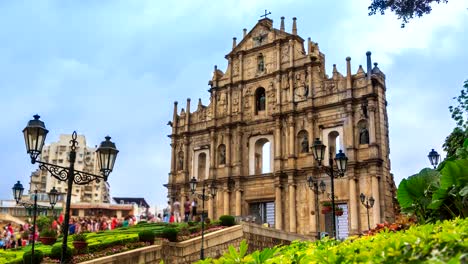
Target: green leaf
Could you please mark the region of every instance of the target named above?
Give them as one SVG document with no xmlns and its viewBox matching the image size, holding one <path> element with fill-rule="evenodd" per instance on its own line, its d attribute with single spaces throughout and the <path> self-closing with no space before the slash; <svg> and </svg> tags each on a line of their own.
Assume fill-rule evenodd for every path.
<svg viewBox="0 0 468 264">
<path fill-rule="evenodd" d="M 468 184 L 468 160 L 457 160 L 453 161 L 447 162 L 443 169 L 441 170 L 440 187 L 443 189 L 449 189 L 450 187 L 455 186 L 461 189 Z"/>
<path fill-rule="evenodd" d="M 410 208 L 416 205 L 422 205 L 423 203 L 427 203 L 426 207 L 431 201 L 424 201 L 427 200 L 428 194 L 435 185 L 438 184 L 440 175 L 438 171 L 426 168 L 419 173 L 402 180 L 398 188 L 397 193 L 397 198 L 399 203 L 402 208 Z"/>
<path fill-rule="evenodd" d="M 466 186 L 461 189 L 463 190 L 460 190 L 459 195 L 463 197 L 468 196 L 468 186 Z"/>
</svg>

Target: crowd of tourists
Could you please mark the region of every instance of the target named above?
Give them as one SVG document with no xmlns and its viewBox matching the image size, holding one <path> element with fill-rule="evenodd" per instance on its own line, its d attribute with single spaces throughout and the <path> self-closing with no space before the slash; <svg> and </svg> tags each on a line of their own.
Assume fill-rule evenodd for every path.
<svg viewBox="0 0 468 264">
<path fill-rule="evenodd" d="M 198 203 L 196 197 L 191 201 L 187 196 L 183 205 L 176 199 L 172 205 L 170 201 L 168 201 L 167 207 L 163 209 L 163 222 L 170 223 L 176 223 L 192 221 L 196 221 L 197 216 L 198 218 L 197 211 Z M 183 220 L 182 219 L 182 208 L 183 210 Z"/>
<path fill-rule="evenodd" d="M 82 233 L 83 232 L 95 232 L 115 229 L 121 227 L 127 227 L 136 225 L 137 221 L 136 217 L 132 215 L 128 215 L 122 219 L 118 219 L 116 215 L 112 217 L 85 217 L 71 218 L 69 224 L 69 235 Z M 39 237 L 40 231 L 36 225 L 34 237 L 32 233 L 32 226 L 28 221 L 23 225 L 14 225 L 10 223 L 3 227 L 0 227 L 0 248 L 9 249 L 25 246 L 31 243 L 33 239 L 37 241 Z M 62 232 L 62 225 L 64 221 L 64 217 L 62 213 L 59 217 L 54 218 L 50 226 L 45 228 L 56 231 L 59 236 Z M 158 215 L 147 215 L 147 221 L 151 223 L 164 221 L 159 213 Z"/>
<path fill-rule="evenodd" d="M 16 248 L 28 245 L 30 240 L 32 242 L 33 236 L 29 230 L 31 226 L 27 222 L 23 225 L 19 225 L 18 227 L 14 227 L 11 223 L 9 223 L 0 229 L 0 248 L 7 249 Z M 37 240 L 39 233 L 35 231 L 34 238 Z"/>
</svg>

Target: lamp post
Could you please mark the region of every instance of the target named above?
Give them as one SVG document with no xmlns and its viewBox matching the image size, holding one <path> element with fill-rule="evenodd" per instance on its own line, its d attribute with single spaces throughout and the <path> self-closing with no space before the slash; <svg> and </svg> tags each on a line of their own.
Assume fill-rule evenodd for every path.
<svg viewBox="0 0 468 264">
<path fill-rule="evenodd" d="M 319 199 L 318 197 L 319 193 L 324 193 L 326 189 L 326 185 L 323 180 L 318 183 L 318 180 L 315 179 L 311 176 L 310 175 L 307 181 L 309 189 L 313 191 L 315 194 L 315 207 L 317 223 L 317 238 L 320 239 L 320 218 L 318 214 L 319 208 Z"/>
<path fill-rule="evenodd" d="M 195 193 L 198 182 L 194 176 L 190 181 L 190 187 L 192 194 L 193 195 L 197 195 L 198 198 L 202 200 L 202 214 L 201 216 L 202 232 L 200 258 L 202 261 L 204 258 L 204 209 L 205 199 L 207 202 L 210 198 L 210 196 L 206 195 L 206 185 L 207 185 L 206 181 L 203 181 L 202 189 L 202 193 L 201 194 Z M 213 181 L 209 187 L 210 189 L 210 193 L 212 200 L 216 195 L 217 191 L 217 187 Z"/>
<path fill-rule="evenodd" d="M 336 218 L 335 205 L 334 182 L 335 177 L 339 178 L 344 176 L 346 170 L 348 158 L 346 156 L 341 150 L 337 153 L 335 157 L 335 162 L 337 167 L 336 171 L 334 168 L 333 163 L 332 153 L 329 154 L 329 166 L 322 166 L 322 162 L 324 158 L 324 155 L 326 147 L 319 138 L 316 138 L 313 144 L 312 148 L 313 154 L 315 158 L 319 164 L 319 168 L 328 175 L 330 176 L 331 180 L 332 209 L 332 213 L 333 221 L 332 219 L 333 229 L 333 236 L 336 240 Z"/>
<path fill-rule="evenodd" d="M 67 242 L 70 214 L 70 206 L 73 183 L 80 185 L 85 185 L 94 181 L 99 182 L 102 180 L 107 181 L 109 174 L 112 172 L 118 151 L 114 143 L 110 141 L 111 138 L 107 135 L 96 151 L 98 154 L 98 162 L 101 175 L 96 175 L 89 173 L 75 170 L 74 166 L 76 158 L 76 149 L 78 144 L 76 131 L 73 132 L 70 144 L 69 162 L 70 164 L 68 168 L 48 163 L 38 160 L 43 148 L 46 136 L 48 132 L 43 121 L 39 120 L 40 115 L 34 115 L 34 119 L 29 121 L 27 126 L 23 131 L 27 152 L 30 156 L 32 164 L 39 163 L 39 169 L 46 170 L 54 177 L 60 181 L 67 182 L 67 194 L 65 212 L 65 217 L 63 227 L 63 237 L 61 263 L 66 263 L 64 258 L 67 247 Z"/>
<path fill-rule="evenodd" d="M 436 169 L 440 159 L 440 155 L 433 149 L 429 152 L 428 157 L 431 164 L 434 168 L 435 169 Z"/>
<path fill-rule="evenodd" d="M 362 192 L 360 195 L 360 200 L 362 204 L 366 209 L 367 213 L 368 226 L 368 230 L 372 229 L 370 227 L 369 209 L 373 207 L 375 202 L 375 200 L 372 196 L 368 197 L 366 197 Z"/>
<path fill-rule="evenodd" d="M 31 263 L 33 263 L 34 257 L 35 242 L 35 238 L 36 228 L 35 230 L 37 213 L 39 211 L 45 211 L 51 209 L 53 210 L 54 207 L 57 202 L 59 195 L 58 191 L 57 191 L 54 186 L 48 194 L 49 200 L 51 207 L 43 206 L 37 204 L 37 188 L 34 192 L 34 198 L 33 203 L 27 202 L 21 202 L 21 200 L 24 189 L 20 181 L 16 181 L 18 182 L 14 185 L 12 189 L 13 191 L 13 195 L 17 205 L 21 205 L 28 209 L 32 209 L 33 211 L 32 239 L 31 259 Z"/>
</svg>

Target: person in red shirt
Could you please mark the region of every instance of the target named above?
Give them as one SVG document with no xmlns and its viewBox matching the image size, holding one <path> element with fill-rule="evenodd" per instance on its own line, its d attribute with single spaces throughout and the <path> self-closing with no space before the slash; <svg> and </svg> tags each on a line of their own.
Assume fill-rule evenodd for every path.
<svg viewBox="0 0 468 264">
<path fill-rule="evenodd" d="M 56 230 L 57 232 L 57 229 L 58 223 L 56 218 L 55 218 L 52 223 L 51 228 L 52 226 L 52 230 Z"/>
<path fill-rule="evenodd" d="M 169 223 L 174 223 L 175 220 L 174 213 L 171 213 L 170 220 L 169 218 Z"/>
<path fill-rule="evenodd" d="M 64 220 L 64 217 L 62 212 L 59 217 L 59 222 L 61 226 Z"/>
<path fill-rule="evenodd" d="M 115 214 L 112 219 L 111 226 L 112 231 L 114 229 L 115 229 L 118 223 L 117 217 Z"/>
</svg>

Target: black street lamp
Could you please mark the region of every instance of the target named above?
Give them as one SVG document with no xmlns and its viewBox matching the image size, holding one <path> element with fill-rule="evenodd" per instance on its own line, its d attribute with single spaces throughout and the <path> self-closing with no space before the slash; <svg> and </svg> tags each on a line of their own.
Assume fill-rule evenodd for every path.
<svg viewBox="0 0 468 264">
<path fill-rule="evenodd" d="M 315 208 L 317 223 L 317 238 L 320 239 L 320 218 L 318 213 L 319 211 L 319 200 L 318 196 L 320 192 L 321 193 L 323 194 L 326 190 L 326 185 L 323 180 L 318 183 L 318 180 L 315 179 L 311 176 L 310 175 L 307 181 L 309 189 L 313 191 L 315 194 Z"/>
<path fill-rule="evenodd" d="M 375 202 L 375 200 L 372 196 L 368 197 L 366 197 L 362 192 L 360 195 L 360 200 L 362 204 L 366 209 L 367 213 L 368 226 L 368 230 L 372 229 L 370 227 L 369 209 L 373 207 Z"/>
<path fill-rule="evenodd" d="M 59 195 L 58 191 L 53 187 L 51 191 L 48 194 L 51 207 L 43 206 L 37 204 L 37 190 L 34 191 L 34 198 L 33 203 L 27 202 L 21 202 L 21 200 L 24 189 L 20 181 L 16 181 L 18 182 L 14 185 L 12 189 L 13 191 L 13 195 L 17 205 L 21 205 L 28 209 L 32 209 L 33 211 L 32 239 L 31 259 L 31 263 L 33 263 L 34 257 L 35 241 L 35 237 L 36 229 L 35 231 L 37 212 L 40 211 L 46 211 L 50 209 L 54 210 L 54 207 L 57 202 Z"/>
<path fill-rule="evenodd" d="M 201 194 L 195 193 L 198 182 L 195 177 L 192 177 L 192 178 L 189 183 L 190 183 L 190 190 L 191 188 L 192 195 L 197 195 L 198 198 L 202 200 L 202 212 L 201 216 L 202 232 L 201 244 L 200 259 L 203 260 L 204 258 L 204 209 L 205 199 L 207 202 L 210 198 L 214 199 L 216 195 L 217 191 L 217 186 L 216 188 L 215 182 L 212 182 L 209 187 L 210 189 L 210 193 L 211 197 L 205 193 L 206 192 L 206 188 L 207 182 L 203 181 L 202 189 L 202 193 Z"/>
<path fill-rule="evenodd" d="M 433 149 L 429 152 L 428 157 L 429 159 L 431 164 L 434 168 L 435 169 L 436 169 L 440 159 L 440 155 Z"/>
<path fill-rule="evenodd" d="M 334 168 L 333 163 L 332 153 L 330 153 L 329 158 L 329 166 L 323 166 L 322 163 L 324 157 L 326 146 L 321 142 L 319 138 L 316 138 L 313 144 L 312 149 L 313 154 L 315 158 L 319 164 L 319 168 L 328 175 L 330 176 L 331 180 L 332 209 L 333 223 L 333 236 L 336 240 L 336 216 L 335 205 L 334 182 L 334 177 L 343 177 L 345 173 L 348 159 L 341 149 L 335 156 L 335 162 L 337 167 L 336 171 Z"/>
<path fill-rule="evenodd" d="M 44 122 L 41 121 L 39 115 L 34 115 L 34 119 L 29 121 L 27 126 L 23 131 L 27 152 L 30 155 L 32 164 L 39 163 L 40 170 L 47 170 L 52 176 L 61 181 L 67 181 L 67 195 L 65 211 L 65 217 L 63 227 L 63 234 L 62 253 L 61 264 L 66 261 L 64 258 L 67 247 L 67 242 L 70 214 L 70 208 L 72 189 L 73 183 L 80 185 L 85 185 L 93 181 L 100 182 L 100 180 L 107 181 L 110 172 L 112 172 L 118 151 L 114 143 L 110 141 L 111 137 L 105 136 L 106 140 L 102 142 L 97 150 L 99 167 L 102 175 L 96 175 L 89 173 L 76 170 L 74 168 L 76 157 L 76 148 L 78 144 L 76 131 L 73 132 L 72 137 L 69 156 L 69 161 L 70 165 L 69 168 L 47 163 L 37 159 L 41 153 L 48 131 L 45 127 Z"/>
</svg>

